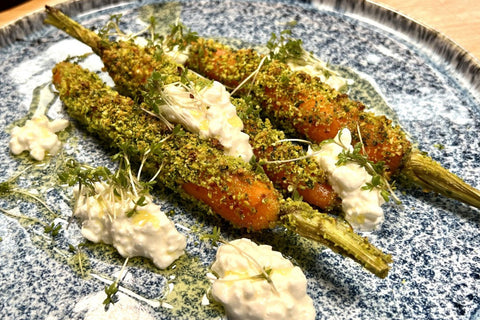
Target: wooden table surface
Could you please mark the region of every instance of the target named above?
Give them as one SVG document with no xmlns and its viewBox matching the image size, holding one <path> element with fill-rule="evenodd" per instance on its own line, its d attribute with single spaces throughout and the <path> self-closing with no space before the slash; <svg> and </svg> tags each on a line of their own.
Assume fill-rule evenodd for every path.
<svg viewBox="0 0 480 320">
<path fill-rule="evenodd" d="M 478 59 L 480 59 L 480 0 L 371 0 L 401 13 L 441 32 L 460 45 Z M 0 27 L 7 24 L 12 21 L 29 13 L 39 10 L 43 10 L 44 4 L 54 5 L 64 0 L 30 0 L 11 8 L 0 12 Z"/>
</svg>

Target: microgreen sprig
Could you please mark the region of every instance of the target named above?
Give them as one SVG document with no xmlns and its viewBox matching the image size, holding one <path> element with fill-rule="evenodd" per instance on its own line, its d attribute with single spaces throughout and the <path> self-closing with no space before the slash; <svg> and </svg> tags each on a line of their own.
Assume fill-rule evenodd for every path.
<svg viewBox="0 0 480 320">
<path fill-rule="evenodd" d="M 204 240 L 211 240 L 213 246 L 215 246 L 219 243 L 217 242 L 221 242 L 221 236 L 220 227 L 216 226 L 214 226 L 211 234 L 205 234 L 201 235 L 201 239 Z"/>
<path fill-rule="evenodd" d="M 270 60 L 277 60 L 284 63 L 292 63 L 300 66 L 311 65 L 327 79 L 333 76 L 340 77 L 340 75 L 336 71 L 329 67 L 329 64 L 319 59 L 311 52 L 309 52 L 304 49 L 302 40 L 294 37 L 291 29 L 285 29 L 278 34 L 272 33 L 267 45 L 267 49 L 269 50 L 268 56 Z M 293 26 L 297 23 L 290 23 L 289 26 Z"/>
<path fill-rule="evenodd" d="M 53 222 L 49 224 L 39 219 L 34 217 L 30 217 L 22 214 L 16 213 L 0 208 L 0 212 L 1 212 L 6 215 L 17 219 L 23 219 L 40 225 L 43 226 L 45 234 L 49 234 L 52 238 L 52 239 L 56 237 L 60 233 L 62 225 L 59 223 L 56 224 Z"/>
<path fill-rule="evenodd" d="M 57 214 L 41 199 L 37 196 L 26 190 L 21 189 L 15 186 L 14 187 L 14 183 L 18 177 L 29 169 L 31 167 L 27 167 L 27 168 L 20 172 L 16 175 L 3 182 L 0 183 L 0 197 L 4 197 L 10 195 L 15 194 L 27 197 L 32 199 L 39 203 L 51 213 L 52 215 L 57 216 Z"/>
<path fill-rule="evenodd" d="M 167 46 L 170 50 L 177 46 L 179 50 L 183 50 L 187 48 L 189 44 L 197 40 L 198 38 L 198 34 L 178 21 L 176 23 L 171 25 L 171 29 L 169 34 L 168 34 L 166 39 L 168 39 L 166 43 Z"/>
<path fill-rule="evenodd" d="M 85 268 L 89 266 L 89 262 L 88 258 L 82 249 L 83 246 L 85 246 L 85 243 L 81 243 L 76 246 L 76 247 L 71 244 L 69 244 L 68 249 L 69 252 L 73 254 L 72 260 L 73 260 L 77 263 L 80 270 L 80 273 L 83 279 L 85 276 Z"/>
<path fill-rule="evenodd" d="M 127 217 L 131 217 L 137 212 L 138 208 L 144 206 L 148 203 L 147 198 L 155 182 L 156 177 L 162 168 L 161 164 L 158 171 L 149 181 L 141 181 L 141 170 L 148 156 L 152 149 L 149 149 L 143 156 L 140 167 L 136 175 L 133 175 L 131 165 L 129 159 L 126 155 L 129 150 L 123 150 L 112 157 L 112 160 L 118 162 L 118 169 L 113 173 L 107 167 L 92 167 L 88 165 L 82 164 L 73 159 L 66 159 L 63 171 L 58 174 L 60 181 L 71 186 L 78 184 L 78 193 L 91 196 L 96 194 L 96 183 L 103 182 L 108 186 L 109 193 L 108 198 L 116 202 L 124 203 L 129 206 L 128 202 L 133 201 L 134 205 L 132 209 L 126 212 Z M 76 198 L 75 208 L 77 207 L 80 197 Z M 136 198 L 132 200 L 132 195 Z M 112 212 L 113 216 L 115 216 L 115 212 Z"/>
<path fill-rule="evenodd" d="M 125 270 L 127 264 L 129 260 L 127 256 L 118 276 L 117 277 L 109 286 L 105 286 L 104 290 L 107 296 L 104 300 L 103 302 L 105 310 L 106 311 L 108 311 L 109 307 L 117 302 L 118 302 L 118 298 L 117 293 L 119 289 L 119 284 Z"/>
<path fill-rule="evenodd" d="M 147 205 L 146 197 L 143 194 L 138 200 L 134 202 L 134 206 L 131 210 L 126 213 L 127 217 L 131 217 L 137 212 L 137 208 L 140 207 Z"/>
<path fill-rule="evenodd" d="M 267 282 L 272 288 L 275 293 L 279 293 L 276 288 L 271 277 L 273 269 L 263 266 L 253 257 L 241 248 L 230 242 L 225 241 L 220 239 L 219 241 L 225 245 L 231 246 L 237 250 L 241 255 L 245 257 L 254 264 L 257 269 L 259 270 L 259 274 L 243 278 L 232 279 L 224 280 L 227 281 L 252 280 L 258 279 L 267 281 Z M 221 279 L 216 281 L 222 281 Z"/>
<path fill-rule="evenodd" d="M 61 224 L 57 223 L 56 225 L 53 221 L 52 223 L 45 225 L 44 229 L 44 233 L 49 234 L 53 237 L 56 237 L 59 233 L 61 229 Z"/>
<path fill-rule="evenodd" d="M 123 32 L 119 29 L 120 20 L 122 16 L 122 14 L 114 14 L 110 16 L 108 21 L 107 22 L 103 27 L 99 29 L 98 34 L 101 38 L 106 38 L 113 34 L 119 35 L 123 35 Z"/>
<path fill-rule="evenodd" d="M 341 137 L 343 131 L 340 131 L 338 140 L 332 140 L 344 149 L 342 151 L 338 156 L 338 160 L 336 164 L 338 166 L 344 165 L 349 162 L 353 162 L 356 163 L 365 169 L 372 177 L 371 181 L 366 183 L 362 188 L 362 190 L 373 190 L 377 188 L 380 189 L 380 193 L 383 199 L 387 202 L 390 200 L 390 196 L 394 199 L 396 203 L 401 203 L 400 199 L 395 194 L 392 186 L 388 181 L 385 171 L 385 163 L 381 161 L 375 163 L 369 159 L 365 150 L 359 126 L 357 124 L 357 130 L 360 141 L 354 145 L 353 149 L 349 146 L 343 145 Z"/>
<path fill-rule="evenodd" d="M 251 91 L 255 82 L 256 82 L 257 75 L 258 75 L 262 67 L 267 60 L 267 56 L 264 56 L 261 60 L 257 68 L 240 83 L 237 87 L 232 90 L 230 94 L 233 95 L 241 88 L 247 83 L 250 81 L 250 88 L 249 90 Z M 247 94 L 249 95 L 250 92 Z"/>
<path fill-rule="evenodd" d="M 120 21 L 122 17 L 122 14 L 112 14 L 107 22 L 103 27 L 98 30 L 97 34 L 103 39 L 108 40 L 109 37 L 119 38 L 125 41 L 134 39 L 144 33 L 150 30 L 151 37 L 150 42 L 154 43 L 158 36 L 154 32 L 156 22 L 154 18 L 152 18 L 149 25 L 142 30 L 138 32 L 134 33 L 130 33 L 128 34 L 121 30 L 120 25 Z"/>
<path fill-rule="evenodd" d="M 85 164 L 81 164 L 73 158 L 67 158 L 64 162 L 64 166 L 62 167 L 62 171 L 58 172 L 58 177 L 61 183 L 71 186 L 78 184 L 80 189 L 87 188 L 91 195 L 95 189 L 93 183 L 108 179 L 112 174 L 110 170 L 106 167 L 92 167 Z"/>
<path fill-rule="evenodd" d="M 289 28 L 285 30 L 281 31 L 279 35 L 272 33 L 270 38 L 266 45 L 269 50 L 269 58 L 272 60 L 278 60 L 283 62 L 287 62 L 289 60 L 296 60 L 301 59 L 305 55 L 305 51 L 302 46 L 302 39 L 296 39 L 292 37 L 292 32 Z"/>
</svg>

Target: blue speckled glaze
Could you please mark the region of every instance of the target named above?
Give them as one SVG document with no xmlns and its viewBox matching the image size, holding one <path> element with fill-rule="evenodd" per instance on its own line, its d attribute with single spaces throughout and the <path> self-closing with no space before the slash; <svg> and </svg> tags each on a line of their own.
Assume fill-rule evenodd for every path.
<svg viewBox="0 0 480 320">
<path fill-rule="evenodd" d="M 302 39 L 306 47 L 324 60 L 356 71 L 374 82 L 386 101 L 396 113 L 401 124 L 420 148 L 471 184 L 480 188 L 480 75 L 478 63 L 442 36 L 384 9 L 364 1 L 317 1 L 313 4 L 291 1 L 182 1 L 181 21 L 202 36 L 235 38 L 256 44 L 266 43 L 272 32 L 282 31 L 287 23 L 295 19 L 294 36 Z M 440 196 L 400 187 L 402 206 L 385 205 L 386 221 L 380 229 L 368 235 L 372 242 L 394 257 L 392 269 L 387 279 L 379 279 L 361 269 L 358 265 L 327 250 L 316 250 L 275 229 L 262 235 L 249 235 L 280 250 L 303 269 L 308 279 L 308 292 L 313 298 L 319 319 L 480 319 L 480 211 Z M 84 279 L 67 263 L 68 245 L 82 242 L 78 225 L 74 223 L 66 228 L 70 207 L 69 192 L 42 178 L 52 173 L 56 159 L 52 159 L 53 164 L 28 169 L 42 175 L 22 177 L 17 183 L 25 189 L 41 190 L 44 198 L 61 216 L 56 220 L 65 227 L 53 243 L 43 232 L 42 226 L 0 213 L 0 319 L 82 319 L 85 311 L 78 307 L 82 299 L 103 290 L 104 283 L 93 277 Z M 67 36 L 51 27 L 42 27 L 42 14 L 35 14 L 1 31 L 0 66 L 0 180 L 4 181 L 31 163 L 23 157 L 13 157 L 8 150 L 9 131 L 13 122 L 25 118 L 29 110 L 33 87 L 49 81 L 49 70 L 55 65 L 56 55 L 47 50 Z M 209 232 L 218 221 L 212 217 L 198 216 L 192 209 L 160 195 L 158 201 L 168 210 L 177 212 L 171 217 L 177 224 L 193 228 L 188 237 L 187 253 L 206 269 L 214 258 L 215 248 L 198 238 L 201 233 Z M 100 26 L 112 13 L 124 13 L 123 21 L 132 30 L 140 30 L 142 25 L 138 20 L 138 8 L 152 2 L 140 1 L 111 5 L 119 1 L 71 1 L 61 7 L 89 26 Z M 143 261 L 134 261 L 128 268 L 128 279 L 124 282 L 130 290 L 150 300 L 162 297 L 170 275 L 141 266 Z M 108 152 L 95 140 L 73 127 L 65 142 L 65 153 L 95 165 L 111 165 Z M 124 261 L 113 253 L 98 254 L 99 248 L 88 248 L 92 266 L 97 273 L 110 277 L 118 271 Z M 20 213 L 49 223 L 54 220 L 38 204 L 9 197 L 0 199 L 0 207 L 9 210 L 18 208 Z M 136 300 L 154 319 L 182 319 L 179 315 L 162 308 L 155 308 Z M 234 238 L 243 235 L 222 224 L 223 237 Z M 49 113 L 52 117 L 64 116 L 58 102 Z M 219 319 L 223 314 L 211 311 L 209 319 Z"/>
</svg>

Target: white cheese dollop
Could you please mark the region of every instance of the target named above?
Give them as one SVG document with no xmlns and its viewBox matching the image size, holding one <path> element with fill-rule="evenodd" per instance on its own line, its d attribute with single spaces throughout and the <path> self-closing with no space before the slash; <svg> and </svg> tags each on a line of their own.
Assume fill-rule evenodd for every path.
<svg viewBox="0 0 480 320">
<path fill-rule="evenodd" d="M 29 151 L 30 155 L 36 160 L 40 161 L 44 159 L 46 154 L 56 155 L 61 147 L 61 143 L 56 133 L 65 129 L 69 124 L 68 120 L 58 119 L 51 121 L 44 115 L 38 115 L 27 121 L 23 127 L 16 126 L 12 129 L 9 147 L 13 154 L 17 155 L 25 151 Z"/>
<path fill-rule="evenodd" d="M 173 223 L 161 210 L 159 206 L 153 203 L 151 197 L 146 197 L 146 205 L 137 207 L 132 216 L 128 217 L 127 213 L 133 209 L 137 200 L 132 193 L 124 193 L 124 199 L 120 199 L 114 193 L 111 186 L 103 182 L 95 182 L 95 195 L 86 195 L 84 187 L 80 193 L 77 188 L 73 193 L 77 199 L 77 205 L 74 211 L 74 215 L 82 220 L 82 235 L 89 240 L 96 243 L 101 242 L 113 245 L 123 257 L 130 257 L 141 256 L 151 259 L 158 268 L 163 269 L 167 267 L 184 253 L 186 242 L 185 236 L 178 232 Z"/>
<path fill-rule="evenodd" d="M 155 315 L 154 311 L 149 309 L 146 305 L 135 299 L 121 292 L 117 292 L 118 301 L 110 305 L 106 311 L 104 303 L 102 303 L 106 297 L 105 291 L 100 292 L 96 292 L 81 298 L 76 303 L 73 309 L 74 313 L 81 314 L 81 319 L 86 320 L 153 320 L 155 319 Z M 58 318 L 52 317 L 51 320 L 57 319 Z"/>
<path fill-rule="evenodd" d="M 237 157 L 241 157 L 244 161 L 249 161 L 253 155 L 253 151 L 249 141 L 249 136 L 243 132 L 243 123 L 236 113 L 236 109 L 230 100 L 230 95 L 224 86 L 215 80 L 212 84 L 203 88 L 197 92 L 193 92 L 181 84 L 177 83 L 167 85 L 163 88 L 163 92 L 169 102 L 159 108 L 162 115 L 169 121 L 175 123 L 179 123 L 186 127 L 189 131 L 197 133 L 204 138 L 208 137 L 217 139 L 223 146 L 227 155 Z"/>
<path fill-rule="evenodd" d="M 194 93 L 183 85 L 179 83 L 175 83 L 164 86 L 163 93 L 168 103 L 158 108 L 160 112 L 169 122 L 182 124 L 188 130 L 192 132 L 197 133 L 203 138 L 214 138 L 218 140 L 225 149 L 227 155 L 236 157 L 240 157 L 247 162 L 253 157 L 253 151 L 249 141 L 249 136 L 242 132 L 243 128 L 243 123 L 236 113 L 236 108 L 230 101 L 230 94 L 221 83 L 214 81 L 211 85 L 204 88 L 199 91 Z M 189 48 L 180 49 L 178 45 L 170 48 L 163 43 L 156 43 L 162 45 L 163 53 L 171 58 L 179 65 L 184 65 L 189 57 Z M 138 45 L 144 47 L 148 45 L 148 41 L 142 37 L 135 37 L 134 42 Z"/>
<path fill-rule="evenodd" d="M 340 131 L 334 139 L 335 142 L 325 143 L 319 150 L 314 153 L 314 156 L 320 165 L 327 173 L 329 181 L 334 191 L 339 195 L 342 200 L 342 209 L 345 214 L 345 218 L 355 229 L 363 231 L 371 231 L 377 228 L 384 220 L 384 213 L 381 205 L 385 202 L 381 194 L 381 190 L 377 188 L 370 190 L 362 190 L 362 188 L 367 182 L 371 182 L 372 176 L 367 172 L 365 168 L 353 162 L 342 165 L 336 165 L 338 159 L 338 155 L 346 148 L 352 150 L 351 139 L 351 134 L 349 130 L 345 128 Z"/>
<path fill-rule="evenodd" d="M 242 238 L 221 246 L 218 250 L 215 261 L 212 266 L 212 270 L 219 278 L 213 280 L 211 292 L 214 299 L 223 304 L 229 320 L 283 320 L 299 319 L 307 320 L 316 318 L 312 299 L 306 293 L 307 282 L 305 276 L 299 267 L 295 266 L 288 260 L 282 257 L 280 252 L 272 250 L 271 246 L 265 245 L 258 245 L 248 239 Z M 269 283 L 261 272 L 266 272 L 273 283 Z"/>
</svg>

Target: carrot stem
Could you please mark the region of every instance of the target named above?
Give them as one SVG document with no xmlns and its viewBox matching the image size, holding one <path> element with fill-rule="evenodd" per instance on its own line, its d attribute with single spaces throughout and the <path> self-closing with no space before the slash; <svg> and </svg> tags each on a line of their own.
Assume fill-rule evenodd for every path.
<svg viewBox="0 0 480 320">
<path fill-rule="evenodd" d="M 433 191 L 447 197 L 455 199 L 480 209 L 480 191 L 469 185 L 463 180 L 443 167 L 437 162 L 418 150 L 413 150 L 408 156 L 405 164 L 402 173 L 409 181 L 412 181 L 426 191 Z"/>
</svg>

